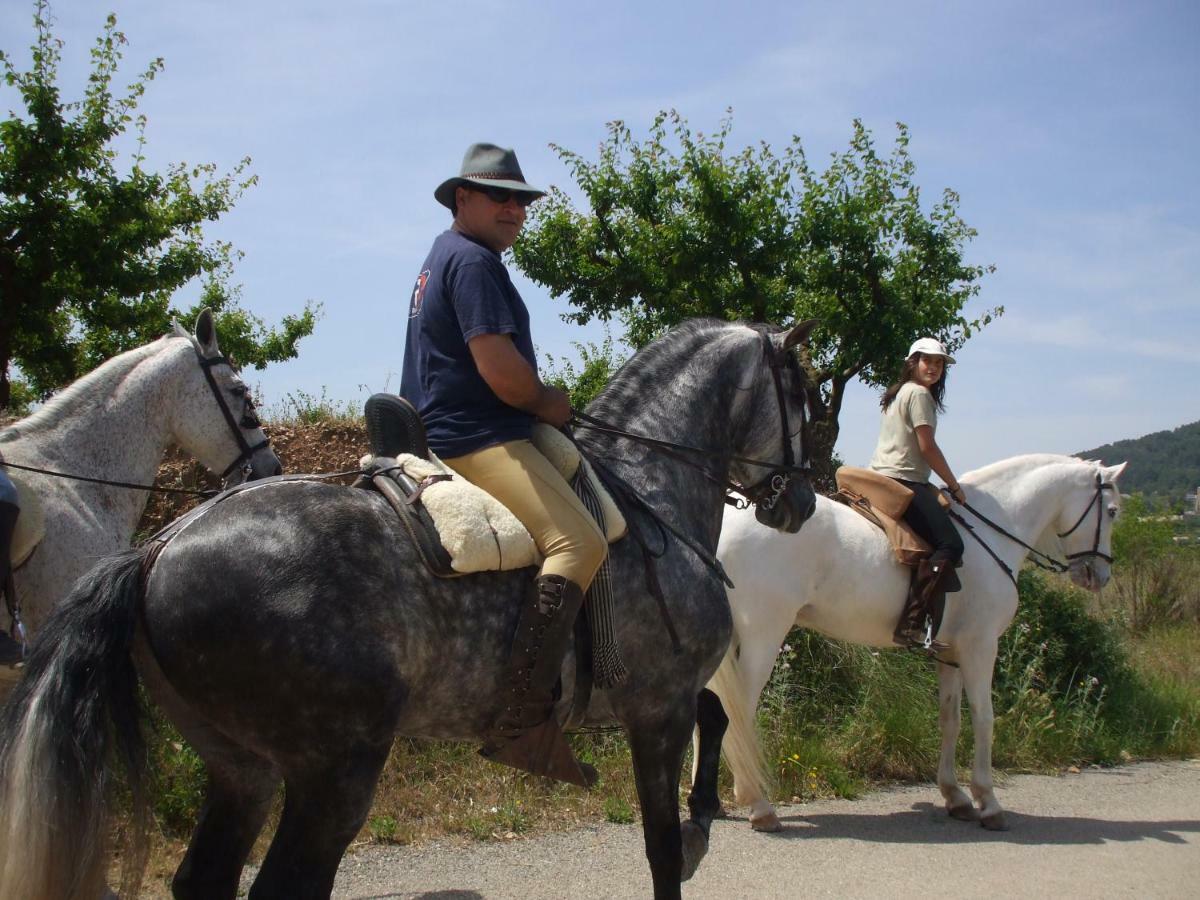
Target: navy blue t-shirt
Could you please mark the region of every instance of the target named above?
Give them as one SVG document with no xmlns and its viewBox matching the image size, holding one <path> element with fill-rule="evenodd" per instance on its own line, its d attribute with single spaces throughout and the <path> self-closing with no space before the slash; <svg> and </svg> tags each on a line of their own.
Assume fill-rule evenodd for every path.
<svg viewBox="0 0 1200 900">
<path fill-rule="evenodd" d="M 458 232 L 449 229 L 437 237 L 423 265 L 411 296 L 400 394 L 413 403 L 425 423 L 430 448 L 440 457 L 451 458 L 504 442 L 531 437 L 535 416 L 502 402 L 480 376 L 467 345 L 471 338 L 484 334 L 510 334 L 518 351 L 536 371 L 536 359 L 530 332 L 528 312 L 501 259 L 500 254 Z"/>
</svg>

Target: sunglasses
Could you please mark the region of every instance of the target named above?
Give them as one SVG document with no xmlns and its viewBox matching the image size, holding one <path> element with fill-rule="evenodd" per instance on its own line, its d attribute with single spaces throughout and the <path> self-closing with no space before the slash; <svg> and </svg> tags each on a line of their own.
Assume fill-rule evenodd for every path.
<svg viewBox="0 0 1200 900">
<path fill-rule="evenodd" d="M 510 189 L 491 186 L 471 185 L 468 189 L 483 194 L 490 200 L 498 204 L 507 204 L 511 199 L 515 199 L 516 203 L 523 208 L 527 207 L 539 197 L 532 193 L 517 191 Z"/>
</svg>

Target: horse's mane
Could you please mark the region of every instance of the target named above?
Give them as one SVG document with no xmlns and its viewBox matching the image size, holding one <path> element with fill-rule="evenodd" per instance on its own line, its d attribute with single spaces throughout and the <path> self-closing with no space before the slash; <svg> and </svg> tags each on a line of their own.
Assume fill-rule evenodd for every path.
<svg viewBox="0 0 1200 900">
<path fill-rule="evenodd" d="M 646 386 L 660 385 L 668 379 L 668 369 L 672 375 L 677 372 L 680 359 L 690 359 L 698 350 L 710 346 L 717 335 L 747 328 L 762 330 L 766 327 L 710 318 L 697 318 L 687 320 L 671 329 L 635 354 L 613 375 L 608 384 L 588 408 L 589 413 L 603 420 L 624 412 L 643 399 Z"/>
<path fill-rule="evenodd" d="M 1042 453 L 1034 453 L 1015 456 L 1001 460 L 963 474 L 962 478 L 976 484 L 992 480 L 1003 479 L 1019 471 L 1026 471 L 1036 468 L 1057 464 L 1094 466 L 1095 462 L 1084 460 L 1078 457 L 1060 454 Z"/>
<path fill-rule="evenodd" d="M 115 356 L 77 380 L 47 401 L 42 407 L 29 416 L 0 431 L 0 441 L 9 441 L 21 436 L 28 436 L 55 427 L 70 411 L 100 403 L 112 394 L 123 379 L 143 361 L 164 349 L 166 343 L 181 336 L 178 331 L 174 331 L 157 340 Z"/>
</svg>

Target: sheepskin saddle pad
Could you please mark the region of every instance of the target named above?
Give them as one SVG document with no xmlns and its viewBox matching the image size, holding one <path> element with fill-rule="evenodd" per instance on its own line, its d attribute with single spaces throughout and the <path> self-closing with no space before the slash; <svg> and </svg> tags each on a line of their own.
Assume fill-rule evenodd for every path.
<svg viewBox="0 0 1200 900">
<path fill-rule="evenodd" d="M 491 495 L 454 472 L 430 454 L 430 459 L 403 453 L 392 459 L 372 457 L 363 460 L 364 468 L 373 473 L 372 482 L 392 503 L 430 570 L 445 577 L 476 572 L 516 569 L 540 564 L 541 559 L 531 535 L 511 511 Z M 602 525 L 611 544 L 626 534 L 626 523 L 614 501 L 571 441 L 558 430 L 541 423 L 535 425 L 532 441 L 571 485 L 579 478 L 587 478 L 603 509 Z"/>
</svg>

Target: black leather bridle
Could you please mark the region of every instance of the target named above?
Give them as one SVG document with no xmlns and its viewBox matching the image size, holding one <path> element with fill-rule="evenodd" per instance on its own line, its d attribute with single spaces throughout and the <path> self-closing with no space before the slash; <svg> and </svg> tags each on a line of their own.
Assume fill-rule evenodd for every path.
<svg viewBox="0 0 1200 900">
<path fill-rule="evenodd" d="M 1083 523 L 1094 505 L 1096 509 L 1096 524 L 1093 545 L 1092 549 L 1065 555 L 1067 560 L 1088 557 L 1099 557 L 1112 565 L 1113 558 L 1109 555 L 1099 551 L 1104 511 L 1103 495 L 1106 490 L 1115 490 L 1115 484 L 1104 482 L 1098 471 L 1095 478 L 1095 491 L 1091 500 L 1073 526 L 1065 532 L 1058 534 L 1058 538 L 1065 538 L 1076 531 Z"/>
<path fill-rule="evenodd" d="M 211 371 L 214 366 L 225 364 L 234 370 L 226 356 L 205 357 L 197 345 L 192 344 L 207 382 L 240 450 L 239 454 L 220 475 L 223 482 L 237 466 L 242 465 L 244 475 L 248 476 L 251 472 L 251 459 L 256 452 L 269 446 L 269 440 L 265 437 L 260 443 L 250 446 L 241 429 L 261 427 L 261 422 L 256 413 L 251 397 L 245 387 L 239 389 L 246 403 L 240 422 L 235 419 Z"/>
</svg>

